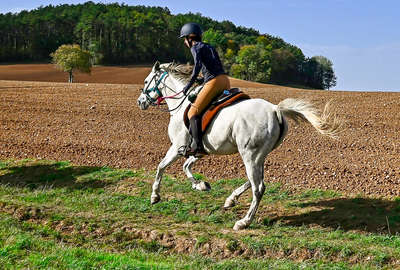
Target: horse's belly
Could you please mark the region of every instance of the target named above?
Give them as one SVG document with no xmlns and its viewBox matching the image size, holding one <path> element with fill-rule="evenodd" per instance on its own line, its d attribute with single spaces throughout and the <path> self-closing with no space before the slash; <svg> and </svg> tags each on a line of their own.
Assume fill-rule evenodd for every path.
<svg viewBox="0 0 400 270">
<path fill-rule="evenodd" d="M 262 144 L 268 140 L 271 135 L 268 129 L 268 123 L 273 124 L 275 118 L 271 117 L 274 115 L 274 105 L 264 100 L 258 99 L 252 99 L 243 101 L 235 105 L 225 108 L 219 112 L 208 128 L 208 129 L 203 138 L 205 148 L 212 154 L 219 154 L 223 155 L 228 154 L 233 154 L 238 152 L 238 145 L 251 138 L 257 145 L 257 138 L 263 140 L 259 143 Z"/>
<path fill-rule="evenodd" d="M 232 106 L 225 108 L 219 112 L 210 124 L 203 138 L 204 146 L 210 153 L 220 155 L 224 155 L 233 154 L 238 152 L 236 142 L 232 135 L 232 129 L 236 118 L 237 110 L 237 104 Z"/>
</svg>

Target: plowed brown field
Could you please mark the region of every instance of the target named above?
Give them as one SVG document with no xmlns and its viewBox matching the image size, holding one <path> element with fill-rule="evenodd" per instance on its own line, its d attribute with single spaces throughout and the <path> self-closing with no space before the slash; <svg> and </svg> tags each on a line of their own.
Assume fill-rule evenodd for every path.
<svg viewBox="0 0 400 270">
<path fill-rule="evenodd" d="M 92 76 L 84 75 L 76 76 L 77 81 L 85 83 L 68 84 L 56 82 L 66 80 L 65 74 L 54 70 L 50 65 L 2 65 L 0 69 L 0 140 L 0 159 L 41 158 L 56 160 L 68 160 L 81 165 L 107 166 L 155 170 L 170 144 L 167 134 L 169 114 L 154 108 L 142 112 L 137 106 L 136 102 L 142 82 L 149 69 L 136 67 L 99 67 L 94 69 Z M 238 86 L 253 97 L 263 98 L 275 104 L 286 97 L 307 98 L 321 108 L 323 103 L 333 99 L 336 105 L 335 110 L 346 123 L 346 129 L 341 135 L 338 142 L 317 134 L 310 125 L 298 126 L 290 120 L 288 134 L 282 145 L 268 156 L 265 165 L 265 181 L 282 183 L 285 188 L 292 190 L 315 188 L 336 190 L 350 194 L 359 193 L 391 197 L 400 195 L 400 93 L 374 93 L 304 90 L 264 84 L 251 83 L 232 79 L 232 86 Z M 223 178 L 245 177 L 244 167 L 238 155 L 205 157 L 194 166 L 194 171 L 201 173 L 213 181 Z M 167 173 L 183 176 L 181 168 L 183 159 L 167 169 Z M 52 82 L 31 82 L 35 80 Z"/>
</svg>

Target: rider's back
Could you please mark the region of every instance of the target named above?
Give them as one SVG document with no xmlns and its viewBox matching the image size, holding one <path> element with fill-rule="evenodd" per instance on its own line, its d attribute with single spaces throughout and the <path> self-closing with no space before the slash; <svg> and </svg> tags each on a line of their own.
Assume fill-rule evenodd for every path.
<svg viewBox="0 0 400 270">
<path fill-rule="evenodd" d="M 222 64 L 216 49 L 212 46 L 206 43 L 198 42 L 192 46 L 191 50 L 194 58 L 198 57 L 202 60 L 203 65 L 201 69 L 203 75 L 205 83 L 206 82 L 216 77 L 221 74 L 225 74 Z"/>
</svg>

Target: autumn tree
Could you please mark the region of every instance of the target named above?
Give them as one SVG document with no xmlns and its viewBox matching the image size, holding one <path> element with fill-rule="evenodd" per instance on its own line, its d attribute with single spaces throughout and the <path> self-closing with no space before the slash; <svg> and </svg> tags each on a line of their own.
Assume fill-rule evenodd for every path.
<svg viewBox="0 0 400 270">
<path fill-rule="evenodd" d="M 87 51 L 81 49 L 79 45 L 73 44 L 75 45 L 63 45 L 58 48 L 55 52 L 51 54 L 52 60 L 56 67 L 69 74 L 69 82 L 72 83 L 73 81 L 73 73 L 76 69 L 81 72 L 90 74 L 92 65 L 91 62 L 91 54 Z"/>
</svg>

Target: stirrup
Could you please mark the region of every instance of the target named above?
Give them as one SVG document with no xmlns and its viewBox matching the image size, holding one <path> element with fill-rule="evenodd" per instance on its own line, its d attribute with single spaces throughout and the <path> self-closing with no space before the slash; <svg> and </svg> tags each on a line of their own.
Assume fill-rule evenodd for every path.
<svg viewBox="0 0 400 270">
<path fill-rule="evenodd" d="M 178 154 L 183 156 L 187 158 L 191 156 L 200 157 L 204 157 L 202 156 L 207 155 L 207 152 L 203 149 L 196 149 L 194 152 L 193 149 L 192 150 L 191 145 L 184 145 L 186 146 L 181 146 L 178 150 Z"/>
</svg>

